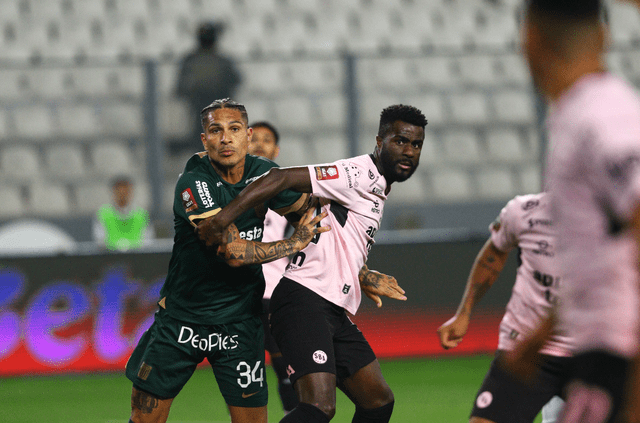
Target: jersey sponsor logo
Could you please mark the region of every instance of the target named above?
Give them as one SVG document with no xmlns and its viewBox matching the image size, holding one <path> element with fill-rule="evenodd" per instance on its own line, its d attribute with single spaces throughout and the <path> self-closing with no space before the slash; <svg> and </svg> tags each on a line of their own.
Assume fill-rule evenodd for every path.
<svg viewBox="0 0 640 423">
<path fill-rule="evenodd" d="M 545 240 L 537 241 L 538 247 L 537 249 L 531 249 L 534 254 L 542 255 L 548 257 L 554 257 L 555 253 L 551 250 L 553 249 L 551 244 Z"/>
<path fill-rule="evenodd" d="M 345 284 L 342 289 L 342 291 L 344 294 L 348 294 L 350 290 L 351 286 L 346 284 Z"/>
<path fill-rule="evenodd" d="M 343 168 L 346 174 L 348 184 L 349 188 L 354 188 L 359 186 L 357 179 L 361 176 L 361 172 L 358 166 L 350 162 L 347 166 L 343 165 Z"/>
<path fill-rule="evenodd" d="M 210 194 L 207 182 L 201 181 L 196 181 L 196 186 L 200 197 L 203 204 L 206 208 L 213 208 L 214 203 Z"/>
<path fill-rule="evenodd" d="M 371 169 L 369 169 L 368 172 L 369 179 L 374 180 L 375 178 L 375 176 Z"/>
<path fill-rule="evenodd" d="M 181 194 L 182 203 L 186 213 L 188 213 L 197 209 L 198 209 L 198 206 L 193 194 L 190 188 L 186 188 Z"/>
<path fill-rule="evenodd" d="M 240 238 L 250 241 L 254 240 L 261 239 L 263 231 L 263 229 L 261 228 L 255 227 L 251 230 L 247 231 L 243 231 L 239 233 Z"/>
<path fill-rule="evenodd" d="M 532 209 L 538 206 L 540 202 L 539 200 L 528 200 L 527 202 L 522 205 L 522 209 L 525 211 L 531 210 Z"/>
<path fill-rule="evenodd" d="M 538 225 L 545 226 L 552 226 L 552 220 L 550 219 L 530 219 L 528 220 L 529 228 L 533 228 L 533 227 Z"/>
<path fill-rule="evenodd" d="M 477 398 L 476 402 L 476 406 L 481 409 L 488 407 L 492 402 L 493 398 L 493 395 L 488 391 L 483 391 Z"/>
<path fill-rule="evenodd" d="M 205 338 L 195 333 L 193 329 L 187 326 L 182 326 L 178 337 L 177 342 L 181 344 L 190 344 L 194 349 L 198 349 L 202 351 L 211 351 L 216 348 L 221 351 L 224 350 L 232 350 L 238 348 L 239 344 L 237 339 L 239 335 L 225 335 L 221 333 L 211 333 Z"/>
<path fill-rule="evenodd" d="M 260 392 L 258 391 L 256 392 L 254 392 L 250 394 L 247 394 L 243 392 L 242 394 L 242 398 L 245 399 L 250 397 Z"/>
<path fill-rule="evenodd" d="M 317 180 L 330 180 L 339 178 L 339 175 L 337 167 L 338 166 L 333 165 L 329 166 L 315 166 L 316 176 Z"/>
<path fill-rule="evenodd" d="M 318 364 L 323 364 L 327 362 L 327 356 L 325 352 L 321 350 L 318 350 L 313 353 L 312 357 L 314 361 Z"/>
<path fill-rule="evenodd" d="M 253 182 L 266 174 L 268 172 L 266 172 L 261 175 L 256 176 L 248 179 L 245 181 L 245 185 L 246 183 L 247 185 Z"/>
<path fill-rule="evenodd" d="M 374 207 L 371 210 L 371 212 L 376 214 L 380 214 L 380 210 L 379 208 L 380 204 L 378 200 L 373 200 Z"/>
<path fill-rule="evenodd" d="M 375 195 L 379 196 L 383 196 L 383 192 L 381 188 L 374 187 L 371 192 Z"/>
<path fill-rule="evenodd" d="M 518 331 L 514 330 L 512 330 L 509 335 L 509 338 L 512 340 L 514 340 L 518 337 L 519 333 Z"/>
</svg>

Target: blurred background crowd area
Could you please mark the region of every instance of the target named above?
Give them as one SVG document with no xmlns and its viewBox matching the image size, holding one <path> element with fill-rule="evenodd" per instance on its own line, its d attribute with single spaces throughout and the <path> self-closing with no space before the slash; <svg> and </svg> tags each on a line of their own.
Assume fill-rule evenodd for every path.
<svg viewBox="0 0 640 423">
<path fill-rule="evenodd" d="M 91 241 L 91 222 L 100 206 L 111 201 L 112 178 L 127 175 L 135 184 L 134 204 L 149 210 L 158 238 L 172 238 L 173 186 L 188 157 L 202 148 L 192 133 L 193 114 L 177 88 L 181 60 L 197 47 L 197 30 L 203 22 L 216 22 L 219 53 L 233 61 L 241 78 L 233 97 L 247 107 L 250 121 L 267 120 L 279 128 L 281 152 L 277 162 L 285 166 L 327 162 L 373 151 L 380 110 L 391 104 L 406 103 L 422 109 L 429 121 L 419 169 L 407 183 L 395 184 L 385 210 L 382 229 L 412 230 L 412 234 L 461 231 L 482 232 L 513 195 L 540 191 L 544 144 L 541 110 L 518 44 L 521 1 L 515 0 L 0 0 L 0 224 L 26 218 L 49 221 L 78 241 Z M 633 7 L 617 3 L 608 5 L 613 38 L 608 66 L 633 82 L 640 83 L 640 17 Z"/>
</svg>

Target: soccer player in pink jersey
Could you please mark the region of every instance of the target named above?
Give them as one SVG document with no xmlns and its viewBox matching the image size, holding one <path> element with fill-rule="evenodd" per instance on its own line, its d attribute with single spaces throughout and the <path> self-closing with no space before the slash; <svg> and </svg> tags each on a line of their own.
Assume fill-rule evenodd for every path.
<svg viewBox="0 0 640 423">
<path fill-rule="evenodd" d="M 498 218 L 489 227 L 491 235 L 479 253 L 472 267 L 463 296 L 456 315 L 438 329 L 441 344 L 445 349 L 454 348 L 461 342 L 468 329 L 473 309 L 496 280 L 503 269 L 510 251 L 518 249 L 518 266 L 515 284 L 500 326 L 498 349 L 496 356 L 476 397 L 469 423 L 531 423 L 543 407 L 546 423 L 554 421 L 559 411 L 554 405 L 542 407 L 555 396 L 562 396 L 562 389 L 567 379 L 571 353 L 570 339 L 559 333 L 553 333 L 541 350 L 543 366 L 535 381 L 524 383 L 507 373 L 500 365 L 500 357 L 507 351 L 511 351 L 522 338 L 527 336 L 550 314 L 556 300 L 560 279 L 555 268 L 556 236 L 552 224 L 549 197 L 546 193 L 516 196 L 502 210 Z"/>
<path fill-rule="evenodd" d="M 394 396 L 384 378 L 374 353 L 363 335 L 347 316 L 347 312 L 355 314 L 360 303 L 361 291 L 358 282 L 361 269 L 366 269 L 365 262 L 383 213 L 385 201 L 393 183 L 408 179 L 418 166 L 427 120 L 421 112 L 413 106 L 395 105 L 382 110 L 374 154 L 359 156 L 326 164 L 274 169 L 245 189 L 222 211 L 198 227 L 199 236 L 209 244 L 220 242 L 222 230 L 244 211 L 262 203 L 285 189 L 308 193 L 319 199 L 318 212 L 328 211 L 327 219 L 331 230 L 314 239 L 308 248 L 293 256 L 282 279 L 274 291 L 271 300 L 271 330 L 289 366 L 289 374 L 301 403 L 280 421 L 285 422 L 329 422 L 335 413 L 337 386 L 357 405 L 352 422 L 389 422 L 393 410 Z"/>
<path fill-rule="evenodd" d="M 278 379 L 278 391 L 285 414 L 291 411 L 298 403 L 298 399 L 287 373 L 287 365 L 270 331 L 268 313 L 271 295 L 282 276 L 289 261 L 286 257 L 262 265 L 265 282 L 265 291 L 263 297 L 263 309 L 262 318 L 264 330 L 265 348 L 269 353 L 272 365 Z M 279 134 L 276 128 L 268 122 L 260 121 L 250 125 L 253 130 L 253 135 L 249 145 L 249 154 L 264 157 L 273 161 L 277 158 L 280 149 L 279 144 Z M 270 242 L 284 239 L 286 231 L 290 226 L 286 218 L 268 209 L 264 221 L 263 242 Z"/>
<path fill-rule="evenodd" d="M 552 197 L 553 216 L 558 238 L 558 270 L 562 279 L 556 323 L 574 339 L 574 364 L 566 391 L 566 403 L 561 419 L 562 423 L 589 422 L 640 421 L 637 366 L 631 367 L 638 354 L 640 299 L 638 257 L 640 237 L 640 101 L 634 87 L 605 69 L 605 31 L 600 19 L 602 4 L 597 0 L 534 0 L 528 5 L 523 32 L 523 49 L 536 85 L 549 101 L 550 109 L 547 124 L 550 141 L 546 185 Z M 515 362 L 524 365 L 531 362 L 531 351 L 535 351 L 536 342 L 522 342 L 513 355 Z M 539 343 L 545 333 L 541 330 L 531 339 Z M 628 409 L 624 413 L 625 397 Z"/>
</svg>

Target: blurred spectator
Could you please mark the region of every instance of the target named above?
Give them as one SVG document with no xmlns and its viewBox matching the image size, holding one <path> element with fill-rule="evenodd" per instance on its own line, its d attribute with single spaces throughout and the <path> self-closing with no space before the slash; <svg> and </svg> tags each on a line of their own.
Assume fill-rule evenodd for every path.
<svg viewBox="0 0 640 423">
<path fill-rule="evenodd" d="M 134 208 L 131 203 L 134 186 L 129 178 L 121 177 L 114 180 L 112 185 L 113 193 L 113 204 L 102 206 L 97 213 L 93 226 L 94 239 L 98 244 L 103 245 L 110 250 L 124 251 L 139 247 L 145 242 L 154 238 L 154 231 L 151 225 L 148 212 L 140 207 Z"/>
<path fill-rule="evenodd" d="M 187 144 L 193 146 L 195 151 L 203 150 L 200 138 L 201 129 L 200 113 L 202 109 L 216 99 L 233 98 L 237 88 L 241 81 L 241 75 L 234 63 L 231 59 L 218 53 L 217 48 L 217 43 L 223 30 L 222 24 L 212 22 L 202 23 L 197 32 L 197 36 L 199 44 L 198 48 L 185 56 L 180 64 L 177 89 L 177 95 L 188 103 L 190 114 L 193 118 L 191 132 Z"/>
</svg>

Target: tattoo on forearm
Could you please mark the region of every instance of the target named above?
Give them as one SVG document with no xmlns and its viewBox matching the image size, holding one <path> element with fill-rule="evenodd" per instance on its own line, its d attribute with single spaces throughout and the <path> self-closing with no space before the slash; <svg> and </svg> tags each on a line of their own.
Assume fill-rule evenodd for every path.
<svg viewBox="0 0 640 423">
<path fill-rule="evenodd" d="M 138 391 L 133 395 L 132 402 L 133 407 L 138 409 L 144 414 L 148 414 L 153 412 L 158 406 L 158 399 L 155 397 L 145 392 L 141 391 Z"/>
</svg>

